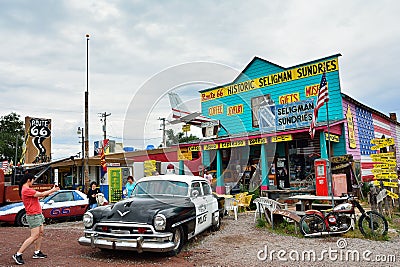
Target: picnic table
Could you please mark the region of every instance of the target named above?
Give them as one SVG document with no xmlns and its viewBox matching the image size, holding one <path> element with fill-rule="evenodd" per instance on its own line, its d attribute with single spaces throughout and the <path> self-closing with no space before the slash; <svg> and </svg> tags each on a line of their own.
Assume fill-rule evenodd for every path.
<svg viewBox="0 0 400 267">
<path fill-rule="evenodd" d="M 290 196 L 294 194 L 302 194 L 302 193 L 306 194 L 315 193 L 316 190 L 315 189 L 303 188 L 301 189 L 272 189 L 264 190 L 263 192 L 267 193 L 267 196 L 272 199 L 276 198 L 276 196 L 281 199 L 286 199 Z"/>
<path fill-rule="evenodd" d="M 292 199 L 300 201 L 301 211 L 305 211 L 307 207 L 307 209 L 311 209 L 312 205 L 314 201 L 332 201 L 332 196 L 319 196 L 307 194 L 303 194 L 305 195 L 298 195 L 290 196 L 289 199 Z M 347 200 L 347 197 L 344 197 L 334 196 L 333 199 L 335 203 L 333 204 L 335 205 L 339 203 L 343 202 Z"/>
</svg>

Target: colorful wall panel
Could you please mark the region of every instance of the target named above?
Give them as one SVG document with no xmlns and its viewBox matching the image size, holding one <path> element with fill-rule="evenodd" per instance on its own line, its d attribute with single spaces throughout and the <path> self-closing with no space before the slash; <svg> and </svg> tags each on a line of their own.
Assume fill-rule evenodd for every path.
<svg viewBox="0 0 400 267">
<path fill-rule="evenodd" d="M 354 124 L 357 147 L 353 149 L 349 147 L 349 135 L 346 136 L 347 150 L 348 154 L 353 154 L 354 159 L 360 159 L 361 163 L 361 168 L 362 180 L 367 181 L 371 180 L 375 177 L 371 171 L 376 163 L 372 161 L 371 154 L 379 153 L 379 152 L 370 148 L 372 147 L 371 140 L 379 138 L 395 138 L 396 148 L 398 148 L 400 144 L 399 135 L 400 134 L 399 125 L 390 120 L 384 115 L 374 111 L 370 108 L 368 108 L 361 104 L 353 104 L 356 100 L 350 101 L 346 101 L 347 96 L 345 96 L 343 100 L 344 111 L 346 106 L 350 107 L 350 110 L 355 110 Z M 397 162 L 400 161 L 399 149 L 397 149 L 396 154 Z M 345 125 L 346 130 L 347 132 L 347 125 Z M 389 152 L 391 148 L 387 148 Z M 360 157 L 357 156 L 359 152 Z"/>
<path fill-rule="evenodd" d="M 270 62 L 256 58 L 245 68 L 242 73 L 233 83 L 200 91 L 202 110 L 203 115 L 219 121 L 227 131 L 223 133 L 230 135 L 256 132 L 260 130 L 259 119 L 263 115 L 264 122 L 268 122 L 274 129 L 275 125 L 278 130 L 301 128 L 307 128 L 311 121 L 312 106 L 306 103 L 310 102 L 315 105 L 323 70 L 327 69 L 326 77 L 329 90 L 329 117 L 330 121 L 343 119 L 342 101 L 340 89 L 338 55 L 336 55 L 288 68 L 284 68 Z M 326 122 L 326 105 L 319 110 L 318 122 Z M 272 119 L 276 116 L 275 112 L 284 112 L 285 119 L 273 121 Z M 217 106 L 222 112 L 214 112 Z"/>
</svg>

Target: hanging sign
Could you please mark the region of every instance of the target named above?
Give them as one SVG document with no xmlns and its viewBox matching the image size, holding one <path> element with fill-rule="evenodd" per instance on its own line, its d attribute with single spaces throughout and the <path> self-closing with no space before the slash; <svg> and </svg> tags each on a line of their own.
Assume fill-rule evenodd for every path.
<svg viewBox="0 0 400 267">
<path fill-rule="evenodd" d="M 190 125 L 188 124 L 186 124 L 182 126 L 182 132 L 189 132 L 190 130 Z"/>
<path fill-rule="evenodd" d="M 273 143 L 280 142 L 289 141 L 293 140 L 292 135 L 290 134 L 286 134 L 288 135 L 272 136 L 271 138 L 271 142 L 275 142 Z"/>
<path fill-rule="evenodd" d="M 178 149 L 178 160 L 192 160 L 192 155 L 191 151 L 189 151 L 188 147 L 183 147 Z"/>
<path fill-rule="evenodd" d="M 205 144 L 207 145 L 203 145 L 203 150 L 215 150 L 219 148 L 218 144 Z"/>
<path fill-rule="evenodd" d="M 276 105 L 275 109 L 275 113 L 276 121 L 275 123 L 277 131 L 289 129 L 293 129 L 302 128 L 310 125 L 314 108 L 314 103 L 312 98 L 307 100 L 301 101 L 285 104 L 280 105 Z"/>
<path fill-rule="evenodd" d="M 330 141 L 333 142 L 337 142 L 338 144 L 339 140 L 339 136 L 334 134 L 329 134 L 328 136 L 328 133 L 325 133 L 325 138 L 328 142 L 330 137 Z"/>
<path fill-rule="evenodd" d="M 196 146 L 189 146 L 188 149 L 190 151 L 200 151 L 200 146 L 198 145 Z"/>
<path fill-rule="evenodd" d="M 245 146 L 246 144 L 245 140 L 237 140 L 239 141 L 235 141 L 219 143 L 219 147 L 222 148 L 229 148 Z"/>
<path fill-rule="evenodd" d="M 385 191 L 387 191 L 387 195 L 393 199 L 397 199 L 400 197 L 398 195 L 388 190 Z"/>
<path fill-rule="evenodd" d="M 348 136 L 348 142 L 349 148 L 354 149 L 356 148 L 356 140 L 355 136 L 354 123 L 353 116 L 351 112 L 350 105 L 348 105 L 346 115 L 347 122 Z"/>
<path fill-rule="evenodd" d="M 248 142 L 249 145 L 255 145 L 266 144 L 267 142 L 267 138 L 256 138 L 252 139 L 249 139 Z"/>
</svg>

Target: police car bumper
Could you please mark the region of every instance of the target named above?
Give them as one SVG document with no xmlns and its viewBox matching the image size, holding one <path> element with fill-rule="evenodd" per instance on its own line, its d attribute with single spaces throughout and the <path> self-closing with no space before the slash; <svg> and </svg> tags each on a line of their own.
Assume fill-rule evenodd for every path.
<svg viewBox="0 0 400 267">
<path fill-rule="evenodd" d="M 172 233 L 167 233 L 158 235 L 158 236 L 149 238 L 148 236 L 140 236 L 133 238 L 120 238 L 100 236 L 96 233 L 92 233 L 88 234 L 86 232 L 85 236 L 79 238 L 78 241 L 80 245 L 89 246 L 95 248 L 115 250 L 125 250 L 141 252 L 145 251 L 150 252 L 166 252 L 170 251 L 174 249 L 175 245 L 172 241 Z"/>
</svg>

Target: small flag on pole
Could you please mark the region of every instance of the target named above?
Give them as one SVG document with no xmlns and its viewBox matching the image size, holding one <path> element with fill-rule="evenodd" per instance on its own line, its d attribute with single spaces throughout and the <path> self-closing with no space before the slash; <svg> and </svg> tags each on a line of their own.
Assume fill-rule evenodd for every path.
<svg viewBox="0 0 400 267">
<path fill-rule="evenodd" d="M 100 156 L 101 170 L 101 176 L 103 177 L 106 172 L 107 174 L 107 168 L 105 156 L 105 151 L 108 145 L 108 139 L 104 139 L 106 140 L 103 140 L 103 145 L 101 149 Z"/>
<path fill-rule="evenodd" d="M 317 102 L 316 106 L 315 106 L 310 126 L 309 133 L 312 139 L 314 138 L 316 122 L 318 117 L 318 111 L 324 104 L 324 103 L 329 101 L 328 89 L 327 84 L 326 77 L 326 73 L 324 72 L 321 79 L 318 95 Z"/>
</svg>

